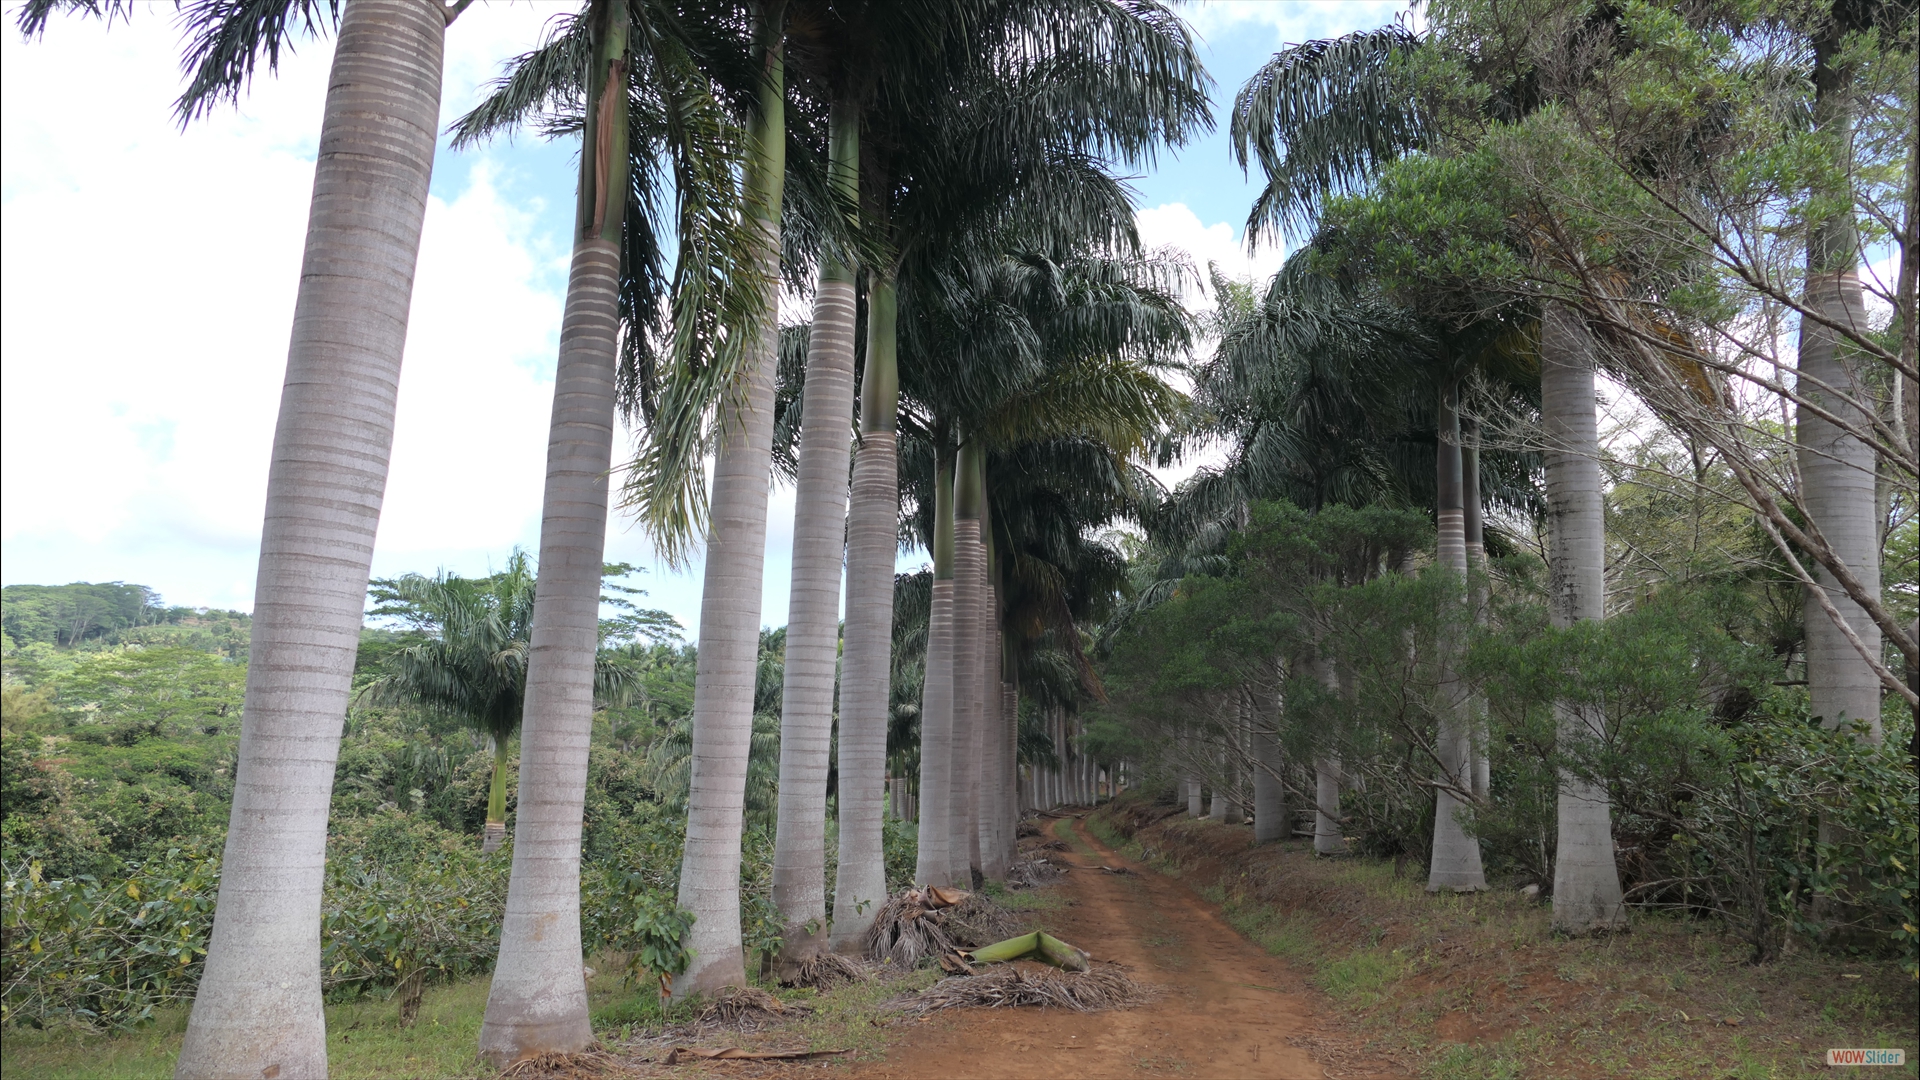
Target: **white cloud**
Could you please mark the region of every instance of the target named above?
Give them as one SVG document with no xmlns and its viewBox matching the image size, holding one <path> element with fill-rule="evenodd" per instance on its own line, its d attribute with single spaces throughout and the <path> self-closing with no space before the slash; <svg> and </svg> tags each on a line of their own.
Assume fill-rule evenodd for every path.
<svg viewBox="0 0 1920 1080">
<path fill-rule="evenodd" d="M 1423 25 L 1419 10 L 1403 0 L 1206 0 L 1182 9 L 1182 13 L 1203 40 L 1217 40 L 1249 23 L 1281 30 L 1293 42 L 1346 33 L 1355 29 L 1384 25 L 1405 14 L 1415 29 Z"/>
<path fill-rule="evenodd" d="M 122 578 L 156 585 L 174 602 L 249 607 L 267 465 L 312 180 L 312 159 L 332 43 L 304 42 L 273 77 L 261 77 L 243 100 L 180 132 L 169 111 L 180 85 L 171 20 L 142 16 L 109 29 L 92 20 L 56 18 L 40 42 L 3 35 L 4 164 L 0 164 L 0 346 L 5 358 L 0 410 L 0 526 L 8 582 Z M 377 568 L 440 551 L 465 559 L 535 537 L 553 342 L 560 312 L 550 239 L 536 235 L 530 212 L 504 204 L 494 186 L 497 167 L 480 166 L 452 201 L 431 201 L 416 288 L 393 469 Z M 555 7 L 525 4 L 472 9 L 450 30 L 443 118 L 469 105 L 501 59 L 525 48 Z"/>
<path fill-rule="evenodd" d="M 1185 252 L 1204 281 L 1210 265 L 1232 280 L 1264 280 L 1280 268 L 1286 254 L 1278 245 L 1265 244 L 1252 253 L 1236 235 L 1236 225 L 1226 222 L 1205 223 L 1184 203 L 1169 203 L 1136 212 L 1136 225 L 1143 245 L 1149 248 L 1170 248 Z M 1212 301 L 1204 288 L 1190 288 L 1183 299 L 1189 309 L 1198 311 L 1211 307 Z"/>
</svg>

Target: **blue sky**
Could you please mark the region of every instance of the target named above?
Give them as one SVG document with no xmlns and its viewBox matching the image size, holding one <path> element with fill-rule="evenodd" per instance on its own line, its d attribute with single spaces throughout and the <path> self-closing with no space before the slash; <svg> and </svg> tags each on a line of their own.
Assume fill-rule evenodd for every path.
<svg viewBox="0 0 1920 1080">
<path fill-rule="evenodd" d="M 154 15 L 108 29 L 87 20 L 57 20 L 43 41 L 0 40 L 0 582 L 129 581 L 153 586 L 171 603 L 249 609 L 271 431 L 297 272 L 330 42 L 309 42 L 239 106 L 181 133 L 166 108 L 178 89 L 175 32 L 158 4 Z M 573 148 L 524 137 L 463 153 L 440 148 L 416 285 L 392 470 L 373 570 L 484 573 L 517 545 L 537 550 L 539 497 L 574 179 Z M 1272 2 L 1184 5 L 1215 83 L 1216 130 L 1135 178 L 1142 236 L 1239 275 L 1270 273 L 1281 253 L 1247 254 L 1238 239 L 1255 187 L 1230 161 L 1224 114 L 1240 84 L 1282 44 L 1383 24 L 1404 8 L 1396 3 Z M 477 4 L 450 29 L 443 120 L 467 108 L 503 59 L 526 48 L 561 2 Z M 623 519 L 610 525 L 608 556 L 650 568 L 640 583 L 692 632 L 698 622 L 700 565 L 672 574 Z M 793 493 L 774 492 L 762 621 L 784 623 Z M 74 123 L 74 117 L 110 116 L 115 124 Z"/>
</svg>

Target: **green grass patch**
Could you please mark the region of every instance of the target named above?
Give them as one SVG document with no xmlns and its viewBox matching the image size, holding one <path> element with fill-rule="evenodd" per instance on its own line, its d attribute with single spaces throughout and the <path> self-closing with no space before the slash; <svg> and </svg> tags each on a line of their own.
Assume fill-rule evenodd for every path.
<svg viewBox="0 0 1920 1080">
<path fill-rule="evenodd" d="M 477 1058 L 478 1037 L 490 981 L 484 978 L 426 989 L 416 1024 L 411 1029 L 399 1027 L 397 1003 L 375 998 L 326 1008 L 330 1075 L 338 1080 L 362 1077 L 403 1078 L 461 1078 L 494 1076 L 496 1072 Z M 78 1030 L 9 1029 L 0 1052 L 0 1064 L 10 1080 L 163 1080 L 171 1078 L 186 1026 L 187 1008 L 169 1010 L 148 1027 L 133 1032 L 97 1033 Z"/>
<path fill-rule="evenodd" d="M 1377 949 L 1361 949 L 1341 958 L 1324 963 L 1315 974 L 1314 982 L 1336 1001 L 1364 1008 L 1377 1004 L 1386 997 L 1392 985 L 1405 974 L 1405 963 L 1398 955 Z"/>
</svg>

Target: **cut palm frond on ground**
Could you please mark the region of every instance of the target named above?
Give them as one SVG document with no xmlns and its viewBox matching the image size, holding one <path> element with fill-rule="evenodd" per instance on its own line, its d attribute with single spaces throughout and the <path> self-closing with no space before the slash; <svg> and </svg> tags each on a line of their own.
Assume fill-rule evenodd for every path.
<svg viewBox="0 0 1920 1080">
<path fill-rule="evenodd" d="M 865 956 L 878 963 L 893 963 L 910 969 L 928 959 L 944 957 L 963 949 L 989 944 L 1016 935 L 1026 928 L 1014 914 L 982 894 L 931 887 L 924 889 L 909 889 L 889 899 L 876 916 L 864 939 Z"/>
<path fill-rule="evenodd" d="M 867 980 L 873 976 L 871 969 L 850 958 L 832 953 L 821 953 L 802 962 L 794 972 L 794 977 L 782 985 L 811 988 L 822 991 L 844 984 Z"/>
<path fill-rule="evenodd" d="M 1087 1011 L 1132 1007 L 1147 1000 L 1151 993 L 1116 965 L 1105 964 L 1087 972 L 1067 972 L 1039 964 L 1018 962 L 999 966 L 977 975 L 947 978 L 905 1003 L 907 1013 L 922 1014 L 945 1008 L 1041 1006 Z"/>
<path fill-rule="evenodd" d="M 710 1049 L 683 1047 L 675 1047 L 664 1060 L 664 1065 L 677 1065 L 686 1060 L 746 1060 L 753 1061 L 806 1059 L 816 1057 L 833 1056 L 851 1053 L 851 1049 L 829 1050 L 751 1051 L 737 1047 Z"/>
<path fill-rule="evenodd" d="M 1041 856 L 1016 861 L 1008 870 L 1008 884 L 1010 888 L 1019 889 L 1037 888 L 1051 883 L 1066 873 L 1066 869 Z"/>
<path fill-rule="evenodd" d="M 752 987 L 731 987 L 723 990 L 708 1003 L 696 1020 L 696 1024 L 726 1027 L 748 1031 L 787 1019 L 796 1014 L 810 1011 L 806 1005 L 783 1002 L 768 992 Z"/>
<path fill-rule="evenodd" d="M 1030 928 L 1031 924 L 983 894 L 976 893 L 967 896 L 961 903 L 944 913 L 947 932 L 952 941 L 962 949 L 988 945 L 1015 936 Z"/>
<path fill-rule="evenodd" d="M 946 930 L 944 911 L 928 908 L 924 894 L 919 890 L 910 889 L 889 899 L 876 916 L 864 940 L 866 955 L 878 963 L 892 963 L 910 969 L 919 965 L 924 959 L 942 956 L 955 951 L 956 946 Z"/>
</svg>

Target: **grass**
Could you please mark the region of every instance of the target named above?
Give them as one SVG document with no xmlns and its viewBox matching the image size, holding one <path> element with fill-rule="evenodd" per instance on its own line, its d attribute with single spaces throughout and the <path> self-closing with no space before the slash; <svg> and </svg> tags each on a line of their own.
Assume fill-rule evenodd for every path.
<svg viewBox="0 0 1920 1080">
<path fill-rule="evenodd" d="M 1758 1080 L 1826 1073 L 1823 1051 L 1829 1047 L 1904 1047 L 1910 1064 L 1887 1075 L 1916 1077 L 1912 1018 L 1920 1008 L 1920 992 L 1895 961 L 1860 960 L 1801 949 L 1764 968 L 1746 964 L 1747 948 L 1706 922 L 1636 911 L 1631 933 L 1595 939 L 1569 939 L 1551 933 L 1548 908 L 1512 892 L 1428 895 L 1415 875 L 1396 876 L 1388 861 L 1317 858 L 1304 842 L 1252 847 L 1249 829 L 1181 817 L 1152 823 L 1159 810 L 1125 800 L 1088 820 L 1095 835 L 1126 854 L 1180 877 L 1218 904 L 1237 931 L 1305 973 L 1330 999 L 1346 1027 L 1369 1048 L 1435 1080 L 1569 1076 Z"/>
<path fill-rule="evenodd" d="M 478 1059 L 476 1048 L 489 985 L 488 978 L 427 988 L 415 1027 L 399 1027 L 397 1004 L 376 998 L 327 1007 L 330 1076 L 337 1080 L 378 1077 L 384 1080 L 491 1078 L 499 1074 Z M 146 1028 L 128 1032 L 12 1029 L 0 1045 L 0 1070 L 11 1080 L 166 1080 L 171 1077 L 186 1025 L 186 1008 L 168 1011 Z M 788 1044 L 799 1038 L 810 1049 L 855 1049 L 857 1057 L 876 1057 L 890 1037 L 888 1029 L 872 1022 L 884 1000 L 929 986 L 935 973 L 926 971 L 840 987 L 826 995 L 807 990 L 778 990 L 779 997 L 812 1006 L 803 1017 L 764 1034 Z M 610 1047 L 633 1037 L 657 1033 L 693 1017 L 692 1005 L 663 1003 L 653 986 L 640 982 L 626 987 L 616 974 L 604 974 L 589 982 L 589 1003 L 595 1033 Z"/>
<path fill-rule="evenodd" d="M 397 1004 L 376 998 L 327 1007 L 329 1075 L 340 1080 L 364 1077 L 401 1078 L 457 1078 L 493 1076 L 496 1072 L 478 1060 L 476 1047 L 489 984 L 482 979 L 427 988 L 415 1027 L 402 1029 L 398 1023 Z M 187 1011 L 184 1007 L 161 1014 L 154 1024 L 138 1031 L 101 1033 L 78 1030 L 10 1030 L 0 1047 L 0 1070 L 13 1080 L 30 1077 L 45 1080 L 166 1080 L 171 1077 L 186 1025 Z M 607 998 L 618 989 L 618 978 L 595 978 L 597 997 Z"/>
</svg>

